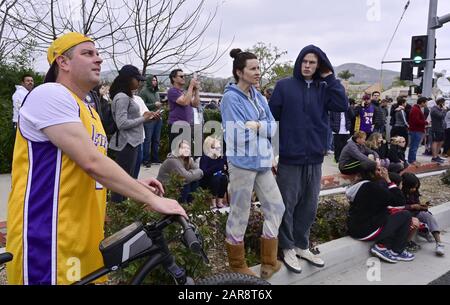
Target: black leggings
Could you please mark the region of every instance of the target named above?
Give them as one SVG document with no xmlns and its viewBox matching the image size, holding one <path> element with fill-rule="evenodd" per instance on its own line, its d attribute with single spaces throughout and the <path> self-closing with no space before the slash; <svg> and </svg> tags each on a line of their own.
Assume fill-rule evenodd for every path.
<svg viewBox="0 0 450 305">
<path fill-rule="evenodd" d="M 407 245 L 412 215 L 409 211 L 401 211 L 396 213 L 389 216 L 379 235 L 375 238 L 375 242 L 384 244 L 388 249 L 392 249 L 394 252 L 399 253 L 403 252 Z"/>
<path fill-rule="evenodd" d="M 140 146 L 133 147 L 128 143 L 124 148 L 124 149 L 116 153 L 116 157 L 115 162 L 131 176 L 133 176 L 136 165 L 136 163 Z M 115 192 L 111 192 L 111 201 L 115 203 L 121 202 L 127 199 L 127 198 Z"/>
<path fill-rule="evenodd" d="M 207 189 L 211 191 L 211 192 L 214 197 L 223 198 L 227 190 L 228 182 L 228 177 L 225 175 L 216 175 L 202 180 L 202 187 Z"/>
</svg>

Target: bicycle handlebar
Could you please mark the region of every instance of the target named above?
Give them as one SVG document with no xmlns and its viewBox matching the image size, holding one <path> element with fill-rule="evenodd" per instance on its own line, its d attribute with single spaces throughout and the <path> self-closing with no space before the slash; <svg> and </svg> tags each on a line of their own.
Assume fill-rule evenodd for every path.
<svg viewBox="0 0 450 305">
<path fill-rule="evenodd" d="M 202 246 L 195 232 L 193 227 L 183 216 L 178 215 L 174 216 L 173 215 L 174 220 L 178 222 L 182 227 L 184 232 L 183 233 L 183 238 L 185 242 L 189 249 L 198 254 L 201 254 L 202 250 Z"/>
</svg>

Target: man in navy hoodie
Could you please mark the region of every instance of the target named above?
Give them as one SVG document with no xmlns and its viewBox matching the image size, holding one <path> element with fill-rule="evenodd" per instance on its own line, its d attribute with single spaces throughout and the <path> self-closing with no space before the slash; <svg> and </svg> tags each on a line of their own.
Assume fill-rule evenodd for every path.
<svg viewBox="0 0 450 305">
<path fill-rule="evenodd" d="M 302 258 L 316 266 L 323 267 L 325 262 L 309 251 L 309 234 L 316 215 L 318 201 L 321 182 L 321 169 L 324 157 L 327 152 L 327 135 L 329 127 L 328 111 L 345 112 L 349 106 L 344 87 L 335 77 L 333 68 L 325 53 L 315 45 L 309 45 L 301 51 L 295 63 L 293 77 L 282 79 L 277 83 L 269 103 L 270 108 L 275 120 L 279 122 L 279 160 L 277 178 L 277 182 L 285 204 L 286 209 L 279 232 L 279 245 L 283 249 L 284 263 L 289 270 L 298 273 L 302 272 L 298 258 Z"/>
</svg>

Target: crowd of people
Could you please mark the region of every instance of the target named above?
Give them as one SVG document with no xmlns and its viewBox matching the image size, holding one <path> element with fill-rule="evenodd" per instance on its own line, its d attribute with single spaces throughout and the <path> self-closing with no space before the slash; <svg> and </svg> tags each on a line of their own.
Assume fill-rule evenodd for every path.
<svg viewBox="0 0 450 305">
<path fill-rule="evenodd" d="M 324 158 L 329 148 L 330 133 L 334 143 L 334 157 L 342 173 L 360 175 L 362 180 L 348 189 L 347 195 L 351 204 L 348 221 L 349 235 L 362 240 L 375 240 L 371 253 L 391 263 L 415 259 L 407 249 L 414 229 L 428 237 L 430 233 L 436 240 L 436 254 L 444 254 L 437 224 L 420 200 L 417 181 L 400 172 L 416 162 L 415 154 L 425 132 L 426 118 L 422 110 L 428 99 L 422 98 L 408 111 L 401 97 L 394 108 L 393 134 L 387 144 L 386 129 L 389 103 L 376 92 L 363 96 L 361 104 L 349 99 L 326 54 L 314 45 L 303 47 L 296 60 L 292 76 L 278 81 L 274 89 L 259 90 L 261 72 L 256 54 L 238 49 L 232 49 L 234 83 L 227 84 L 220 105 L 210 102 L 209 109 L 219 109 L 222 119 L 223 138 L 212 135 L 203 139 L 203 107 L 200 102 L 200 82 L 195 76 L 186 84 L 184 70 L 174 69 L 169 76 L 172 87 L 167 92 L 168 122 L 162 120 L 163 104 L 158 93 L 158 78 L 153 75 L 143 76 L 133 64 L 123 66 L 109 88 L 99 86 L 101 59 L 92 39 L 78 33 L 68 33 L 55 40 L 48 50 L 49 70 L 44 84 L 33 89 L 26 75 L 16 95 L 21 97 L 15 118 L 18 130 L 14 152 L 12 189 L 8 205 L 8 235 L 7 250 L 16 257 L 8 267 L 8 281 L 12 284 L 67 284 L 68 258 L 77 256 L 82 264 L 81 277 L 102 266 L 102 261 L 98 246 L 103 237 L 103 226 L 105 219 L 106 189 L 111 190 L 111 204 L 119 204 L 129 197 L 162 214 L 178 214 L 187 218 L 183 205 L 192 202 L 192 193 L 199 187 L 209 189 L 212 195 L 211 208 L 230 207 L 226 228 L 225 246 L 231 271 L 257 275 L 247 266 L 244 245 L 253 193 L 258 197 L 264 217 L 261 239 L 261 277 L 268 279 L 282 267 L 279 258 L 291 272 L 301 273 L 300 258 L 317 267 L 325 267 L 325 262 L 310 250 L 309 234 L 316 216 Z M 430 112 L 433 162 L 441 162 L 439 155 L 447 131 L 443 122 L 450 119 L 442 100 L 437 100 Z M 140 168 L 160 164 L 159 153 L 162 124 L 168 124 L 170 152 L 160 167 L 157 177 L 138 180 Z M 164 198 L 164 186 L 175 173 L 183 179 L 183 189 L 178 201 Z M 114 152 L 114 161 L 106 155 L 108 148 Z M 405 155 L 409 132 L 410 139 L 408 159 Z M 274 138 L 278 132 L 279 142 L 276 148 Z"/>
</svg>

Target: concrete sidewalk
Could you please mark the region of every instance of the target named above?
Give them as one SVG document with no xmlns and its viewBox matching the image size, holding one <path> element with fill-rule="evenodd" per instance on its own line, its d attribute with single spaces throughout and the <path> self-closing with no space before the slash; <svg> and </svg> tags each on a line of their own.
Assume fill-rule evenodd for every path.
<svg viewBox="0 0 450 305">
<path fill-rule="evenodd" d="M 320 253 L 326 264 L 325 268 L 316 268 L 305 261 L 301 261 L 302 269 L 302 274 L 296 274 L 287 270 L 285 266 L 269 280 L 272 284 L 283 285 L 311 285 L 322 284 L 335 285 L 354 284 L 363 285 L 398 284 L 427 284 L 450 270 L 450 202 L 429 209 L 443 229 L 441 237 L 446 249 L 446 255 L 442 257 L 437 257 L 434 252 L 435 243 L 429 243 L 418 237 L 417 241 L 423 248 L 416 253 L 415 261 L 409 262 L 400 262 L 393 264 L 383 262 L 369 254 L 369 249 L 373 243 L 359 241 L 349 237 L 345 237 L 322 244 L 318 246 Z M 250 268 L 258 274 L 260 265 Z"/>
</svg>

